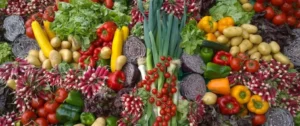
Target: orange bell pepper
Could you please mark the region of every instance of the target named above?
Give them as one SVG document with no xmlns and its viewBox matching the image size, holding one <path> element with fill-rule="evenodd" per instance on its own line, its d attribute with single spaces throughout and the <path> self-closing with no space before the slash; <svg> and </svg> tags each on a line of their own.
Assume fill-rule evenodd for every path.
<svg viewBox="0 0 300 126">
<path fill-rule="evenodd" d="M 210 41 L 216 42 L 217 40 L 216 36 L 212 33 L 208 33 L 207 35 L 206 33 L 206 39 Z"/>
<path fill-rule="evenodd" d="M 221 78 L 217 79 L 214 79 L 210 80 L 208 84 L 207 83 L 207 88 L 212 92 L 217 94 L 228 95 L 230 94 L 230 86 L 228 78 Z"/>
<path fill-rule="evenodd" d="M 221 19 L 218 21 L 218 26 L 217 27 L 218 31 L 222 33 L 225 28 L 232 26 L 234 26 L 234 19 L 230 17 L 225 17 Z"/>
</svg>

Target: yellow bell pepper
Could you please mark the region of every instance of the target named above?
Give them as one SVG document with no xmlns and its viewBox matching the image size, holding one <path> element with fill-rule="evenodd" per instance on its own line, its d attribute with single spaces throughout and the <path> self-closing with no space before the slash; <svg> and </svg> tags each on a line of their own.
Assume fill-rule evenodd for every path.
<svg viewBox="0 0 300 126">
<path fill-rule="evenodd" d="M 233 96 L 240 104 L 244 104 L 248 102 L 250 100 L 251 94 L 250 90 L 245 86 L 241 85 L 238 85 L 234 86 L 231 90 L 231 96 Z"/>
<path fill-rule="evenodd" d="M 234 26 L 234 19 L 230 17 L 225 17 L 221 19 L 218 21 L 218 31 L 222 33 L 224 29 L 230 27 L 230 26 Z"/>
<path fill-rule="evenodd" d="M 210 16 L 206 16 L 202 18 L 197 25 L 198 28 L 205 31 L 207 33 L 212 33 L 216 31 L 217 29 L 217 22 L 213 21 L 213 18 Z"/>
<path fill-rule="evenodd" d="M 268 111 L 269 107 L 269 103 L 268 102 L 263 100 L 261 96 L 257 95 L 253 95 L 250 99 L 250 100 L 247 105 L 247 107 L 249 111 L 254 113 L 257 114 L 264 114 Z"/>
<path fill-rule="evenodd" d="M 37 42 L 42 51 L 46 58 L 49 58 L 50 53 L 53 49 L 53 47 L 51 45 L 47 36 L 40 25 L 37 21 L 33 21 L 31 24 L 34 35 Z"/>
<path fill-rule="evenodd" d="M 129 35 L 129 28 L 127 26 L 123 26 L 122 29 L 123 37 L 123 41 L 126 41 Z"/>
<path fill-rule="evenodd" d="M 212 33 L 208 33 L 207 35 L 206 33 L 206 39 L 210 41 L 216 42 L 217 40 L 216 36 Z"/>
<path fill-rule="evenodd" d="M 116 64 L 117 58 L 121 55 L 122 55 L 123 39 L 124 39 L 122 34 L 122 30 L 118 28 L 115 32 L 112 45 L 111 63 L 110 64 L 112 73 L 113 72 L 115 72 L 116 68 Z"/>
<path fill-rule="evenodd" d="M 45 32 L 47 33 L 48 37 L 50 40 L 55 37 L 55 33 L 50 29 L 50 26 L 51 22 L 50 22 L 46 20 L 47 21 L 43 21 Z"/>
</svg>

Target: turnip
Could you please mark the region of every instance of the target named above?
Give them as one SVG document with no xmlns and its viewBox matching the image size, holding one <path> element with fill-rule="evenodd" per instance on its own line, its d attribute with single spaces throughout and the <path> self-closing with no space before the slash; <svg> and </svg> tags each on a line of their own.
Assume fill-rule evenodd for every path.
<svg viewBox="0 0 300 126">
<path fill-rule="evenodd" d="M 202 100 L 206 105 L 212 105 L 216 103 L 217 99 L 217 95 L 211 92 L 206 92 L 203 97 Z"/>
</svg>

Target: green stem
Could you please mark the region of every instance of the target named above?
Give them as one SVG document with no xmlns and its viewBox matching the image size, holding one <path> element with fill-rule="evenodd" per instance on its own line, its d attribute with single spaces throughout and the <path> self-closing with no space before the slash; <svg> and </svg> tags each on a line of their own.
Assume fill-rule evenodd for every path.
<svg viewBox="0 0 300 126">
<path fill-rule="evenodd" d="M 147 48 L 147 53 L 146 60 L 146 64 L 147 70 L 149 70 L 153 69 L 153 63 L 152 65 L 153 60 L 152 62 L 152 56 L 151 49 Z"/>
</svg>

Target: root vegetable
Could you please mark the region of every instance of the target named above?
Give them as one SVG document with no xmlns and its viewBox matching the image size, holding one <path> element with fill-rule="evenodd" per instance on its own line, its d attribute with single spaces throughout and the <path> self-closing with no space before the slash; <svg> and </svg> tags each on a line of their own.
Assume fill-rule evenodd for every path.
<svg viewBox="0 0 300 126">
<path fill-rule="evenodd" d="M 124 65 L 125 65 L 127 61 L 127 57 L 123 55 L 119 55 L 121 56 L 118 56 L 116 62 L 116 66 L 115 70 L 121 70 Z"/>
<path fill-rule="evenodd" d="M 41 65 L 41 63 L 37 57 L 30 55 L 29 54 L 26 58 L 26 59 L 28 62 L 29 63 L 37 67 L 40 67 Z"/>
<path fill-rule="evenodd" d="M 252 42 L 254 44 L 260 44 L 262 41 L 262 37 L 260 35 L 256 35 L 250 34 L 249 37 L 250 42 Z"/>
<path fill-rule="evenodd" d="M 42 63 L 43 62 L 47 59 L 43 53 L 41 49 L 39 52 L 39 59 Z"/>
<path fill-rule="evenodd" d="M 281 52 L 274 54 L 273 56 L 275 60 L 283 64 L 290 64 L 291 62 L 289 58 L 281 53 Z"/>
<path fill-rule="evenodd" d="M 272 55 L 264 55 L 266 56 L 262 56 L 262 58 L 260 58 L 268 62 L 271 61 L 272 57 L 273 59 Z"/>
<path fill-rule="evenodd" d="M 271 52 L 271 46 L 267 43 L 263 42 L 259 44 L 257 48 L 259 52 L 263 55 L 269 55 Z"/>
<path fill-rule="evenodd" d="M 106 126 L 106 122 L 104 118 L 102 117 L 98 117 L 95 121 L 91 126 Z"/>
<path fill-rule="evenodd" d="M 86 126 L 83 124 L 76 124 L 73 126 Z"/>
<path fill-rule="evenodd" d="M 222 35 L 219 31 L 217 31 L 213 34 L 217 37 L 218 37 Z"/>
<path fill-rule="evenodd" d="M 47 59 L 43 62 L 42 67 L 43 69 L 47 69 L 48 70 L 52 68 L 51 63 L 49 59 Z"/>
<path fill-rule="evenodd" d="M 61 46 L 62 49 L 70 49 L 72 45 L 71 44 L 69 41 L 62 41 Z"/>
<path fill-rule="evenodd" d="M 275 53 L 273 54 L 280 52 L 280 47 L 277 42 L 273 41 L 272 40 L 269 44 L 271 48 L 272 53 Z"/>
<path fill-rule="evenodd" d="M 227 42 L 229 41 L 228 38 L 223 35 L 219 35 L 221 36 L 217 37 L 217 42 L 223 44 L 229 43 Z"/>
<path fill-rule="evenodd" d="M 248 56 L 249 55 L 252 55 L 253 53 L 258 52 L 257 46 L 254 46 L 253 48 L 247 51 Z"/>
<path fill-rule="evenodd" d="M 230 40 L 231 44 L 231 46 L 238 46 L 240 43 L 241 45 L 241 43 L 243 39 L 242 37 L 238 36 L 239 37 L 234 37 Z"/>
<path fill-rule="evenodd" d="M 242 7 L 245 11 L 249 12 L 253 10 L 253 8 L 252 4 L 248 3 L 244 3 L 242 6 Z"/>
<path fill-rule="evenodd" d="M 244 24 L 240 26 L 250 34 L 254 34 L 257 33 L 258 29 L 255 25 L 249 24 Z M 250 3 L 249 2 L 249 4 L 250 4 Z"/>
<path fill-rule="evenodd" d="M 31 50 L 28 52 L 28 56 L 29 55 L 33 56 L 37 58 L 39 57 L 39 51 L 35 50 Z"/>
<path fill-rule="evenodd" d="M 53 50 L 50 52 L 50 56 L 49 57 L 52 67 L 55 67 L 62 62 L 62 58 L 60 54 L 60 53 L 55 50 Z"/>
<path fill-rule="evenodd" d="M 61 45 L 61 39 L 60 41 L 59 37 L 55 37 L 53 38 L 52 38 L 50 42 L 52 46 L 52 47 L 57 48 L 59 48 Z"/>
<path fill-rule="evenodd" d="M 244 4 L 250 2 L 247 0 L 239 0 L 241 4 Z"/>
<path fill-rule="evenodd" d="M 100 55 L 102 59 L 110 59 L 111 58 L 111 54 L 112 52 L 110 48 L 108 47 L 103 47 L 101 50 Z"/>
<path fill-rule="evenodd" d="M 75 38 L 71 35 L 68 36 L 68 41 L 71 43 L 72 47 L 72 51 L 76 51 L 80 49 L 81 47 L 80 43 L 75 39 L 77 38 Z"/>
<path fill-rule="evenodd" d="M 12 79 L 8 79 L 10 80 L 7 80 L 6 85 L 11 88 L 11 89 L 16 90 L 16 80 Z"/>
<path fill-rule="evenodd" d="M 243 30 L 242 37 L 245 39 L 249 39 L 249 35 L 251 35 L 245 30 Z"/>
<path fill-rule="evenodd" d="M 216 103 L 217 99 L 217 95 L 211 92 L 206 92 L 203 97 L 202 100 L 204 103 L 204 104 L 208 105 L 212 105 Z"/>
<path fill-rule="evenodd" d="M 261 59 L 261 54 L 258 52 L 253 53 L 250 57 L 250 59 L 254 59 L 258 61 L 259 61 L 260 57 Z"/>
<path fill-rule="evenodd" d="M 80 53 L 76 51 L 73 51 L 72 57 L 73 55 L 73 60 L 76 64 L 77 63 L 79 62 L 80 54 Z"/>
<path fill-rule="evenodd" d="M 70 63 L 72 61 L 73 57 L 72 56 L 72 52 L 68 49 L 61 49 L 59 52 L 62 57 L 63 61 L 68 62 L 66 63 Z"/>
<path fill-rule="evenodd" d="M 248 48 L 246 43 L 241 43 L 239 46 L 240 52 L 244 53 L 245 52 L 249 49 Z"/>
<path fill-rule="evenodd" d="M 233 46 L 232 48 L 231 46 L 230 53 L 231 54 L 234 56 L 235 56 L 240 52 L 240 48 L 237 46 Z"/>
<path fill-rule="evenodd" d="M 234 27 L 229 27 L 224 29 L 223 32 L 224 35 L 228 38 L 236 37 L 237 36 L 241 36 L 243 31 L 241 27 L 236 27 L 232 26 Z"/>
<path fill-rule="evenodd" d="M 244 40 L 243 40 L 241 44 L 247 45 L 246 46 L 248 51 L 249 50 L 253 48 L 253 44 L 247 39 L 246 39 Z"/>
<path fill-rule="evenodd" d="M 294 65 L 291 61 L 290 66 L 289 68 L 291 69 L 294 69 Z"/>
</svg>

